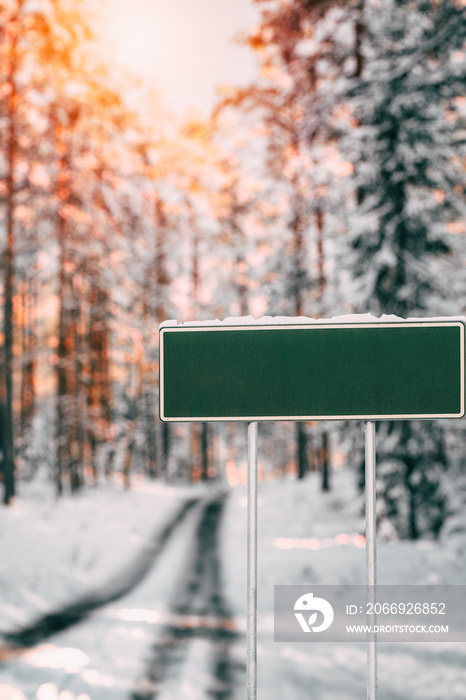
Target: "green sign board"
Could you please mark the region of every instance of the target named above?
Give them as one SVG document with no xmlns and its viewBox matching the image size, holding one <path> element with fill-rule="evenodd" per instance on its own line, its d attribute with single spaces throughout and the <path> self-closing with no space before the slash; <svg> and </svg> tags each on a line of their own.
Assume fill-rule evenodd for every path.
<svg viewBox="0 0 466 700">
<path fill-rule="evenodd" d="M 160 331 L 160 416 L 162 421 L 245 421 L 290 420 L 450 418 L 464 416 L 464 350 L 465 320 L 455 318 L 412 321 L 338 323 L 334 322 L 232 325 L 226 323 L 171 325 L 162 325 Z"/>
</svg>

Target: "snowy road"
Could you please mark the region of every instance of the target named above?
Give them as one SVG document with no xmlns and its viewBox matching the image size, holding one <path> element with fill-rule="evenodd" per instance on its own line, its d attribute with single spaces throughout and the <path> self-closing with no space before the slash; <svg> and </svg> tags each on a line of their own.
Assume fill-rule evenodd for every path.
<svg viewBox="0 0 466 700">
<path fill-rule="evenodd" d="M 144 572 L 144 580 L 114 603 L 100 606 L 94 612 L 84 611 L 83 603 L 67 609 L 86 613 L 82 621 L 72 626 L 72 615 L 50 615 L 43 618 L 41 624 L 29 627 L 29 638 L 35 640 L 42 632 L 47 641 L 28 650 L 22 655 L 4 662 L 0 670 L 0 698 L 2 685 L 19 689 L 28 700 L 73 700 L 96 700 L 119 699 L 146 700 L 185 697 L 229 699 L 234 697 L 235 688 L 242 684 L 241 638 L 222 593 L 218 534 L 226 497 L 223 492 L 206 498 L 188 501 L 160 536 L 153 568 Z M 47 620 L 54 626 L 69 627 L 53 635 L 45 627 Z M 25 644 L 28 636 L 25 631 L 20 638 Z M 85 598 L 96 603 L 96 594 Z M 128 571 L 129 580 L 135 576 Z"/>
<path fill-rule="evenodd" d="M 193 653 L 200 660 L 203 648 L 207 655 L 210 670 L 206 668 L 204 682 L 194 688 L 198 695 L 202 687 L 206 696 L 226 700 L 232 697 L 241 669 L 236 666 L 230 655 L 230 650 L 239 636 L 231 612 L 222 592 L 219 549 L 219 526 L 225 502 L 224 496 L 203 504 L 196 527 L 194 547 L 187 558 L 184 570 L 171 600 L 170 616 L 152 648 L 146 675 L 139 690 L 132 694 L 132 700 L 151 700 L 161 695 L 167 698 L 171 695 L 163 692 L 164 680 L 179 669 Z"/>
<path fill-rule="evenodd" d="M 25 500 L 9 511 L 0 511 L 0 550 L 8 555 L 0 559 L 0 630 L 10 631 L 54 610 L 65 610 L 64 600 L 93 600 L 92 610 L 79 622 L 51 635 L 0 664 L 0 700 L 245 700 L 246 531 L 246 489 L 242 485 L 225 493 L 218 488 L 176 487 L 147 481 L 126 492 L 109 486 L 51 506 Z M 258 696 L 259 700 L 359 700 L 366 696 L 366 644 L 275 643 L 273 639 L 273 593 L 275 584 L 356 584 L 364 581 L 364 539 L 360 534 L 363 526 L 352 474 L 344 470 L 333 474 L 332 492 L 322 495 L 317 473 L 300 482 L 286 479 L 259 483 L 258 580 Z M 392 644 L 379 647 L 379 697 L 384 700 L 465 700 L 466 696 L 466 644 Z M 438 542 L 378 542 L 379 581 L 388 584 L 463 584 L 466 579 L 466 537 L 459 533 Z"/>
<path fill-rule="evenodd" d="M 69 628 L 82 620 L 95 610 L 121 598 L 139 584 L 156 563 L 159 556 L 173 532 L 179 525 L 192 507 L 197 504 L 199 499 L 188 499 L 164 527 L 161 532 L 157 531 L 149 543 L 142 551 L 138 553 L 135 559 L 127 564 L 124 571 L 121 571 L 115 579 L 110 581 L 103 587 L 88 592 L 78 599 L 67 604 L 58 609 L 41 616 L 32 623 L 21 628 L 17 631 L 4 635 L 7 642 L 13 648 L 29 647 L 46 639 L 53 634 Z"/>
</svg>

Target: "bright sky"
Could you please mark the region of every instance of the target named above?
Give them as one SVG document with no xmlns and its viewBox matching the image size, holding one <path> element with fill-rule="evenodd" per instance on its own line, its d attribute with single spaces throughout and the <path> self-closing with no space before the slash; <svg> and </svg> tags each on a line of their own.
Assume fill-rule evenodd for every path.
<svg viewBox="0 0 466 700">
<path fill-rule="evenodd" d="M 255 71 L 255 59 L 251 50 L 246 47 L 235 45 L 232 38 L 240 31 L 244 31 L 258 22 L 259 12 L 252 0 L 101 0 L 105 8 L 107 33 L 115 47 L 116 58 L 132 71 L 150 80 L 165 96 L 166 106 L 182 116 L 188 108 L 194 108 L 206 116 L 215 101 L 215 87 L 222 84 L 246 84 L 253 78 Z"/>
</svg>

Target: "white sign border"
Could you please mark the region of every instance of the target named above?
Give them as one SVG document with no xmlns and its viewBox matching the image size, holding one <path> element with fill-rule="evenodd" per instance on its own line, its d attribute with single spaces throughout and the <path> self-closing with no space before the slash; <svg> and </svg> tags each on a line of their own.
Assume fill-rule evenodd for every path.
<svg viewBox="0 0 466 700">
<path fill-rule="evenodd" d="M 370 421 L 375 420 L 393 420 L 462 418 L 465 414 L 465 364 L 464 359 L 465 337 L 465 323 L 463 319 L 452 318 L 448 320 L 438 320 L 400 321 L 373 323 L 372 322 L 336 323 L 331 321 L 315 323 L 280 323 L 224 325 L 217 323 L 211 326 L 205 323 L 199 325 L 191 324 L 185 326 L 177 325 L 168 325 L 160 327 L 159 350 L 159 412 L 160 420 L 164 422 L 242 422 L 285 421 L 356 420 Z M 450 327 L 455 326 L 460 328 L 460 356 L 463 360 L 460 367 L 460 412 L 453 414 L 378 414 L 314 416 L 273 416 L 189 417 L 166 417 L 163 412 L 164 385 L 163 360 L 163 334 L 173 332 L 213 331 L 272 330 L 311 329 L 352 328 L 418 327 Z"/>
</svg>

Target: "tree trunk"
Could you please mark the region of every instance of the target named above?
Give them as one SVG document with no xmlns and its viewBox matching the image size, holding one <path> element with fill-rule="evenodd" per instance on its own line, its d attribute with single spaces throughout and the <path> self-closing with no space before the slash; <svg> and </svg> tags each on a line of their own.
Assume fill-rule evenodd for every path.
<svg viewBox="0 0 466 700">
<path fill-rule="evenodd" d="M 162 473 L 165 474 L 167 473 L 167 467 L 169 458 L 171 439 L 169 425 L 166 421 L 162 425 L 162 458 L 163 456 L 162 465 Z"/>
<path fill-rule="evenodd" d="M 164 244 L 164 238 L 167 226 L 167 220 L 162 200 L 156 196 L 155 205 L 155 258 L 154 262 L 155 272 L 155 315 L 158 325 L 166 318 L 164 302 L 165 296 L 165 291 L 168 284 L 168 278 L 165 267 L 166 258 Z M 167 422 L 163 422 L 161 430 L 161 446 L 157 445 L 158 451 L 158 459 L 159 465 L 157 471 L 162 476 L 166 475 L 169 455 L 170 443 L 170 430 Z"/>
<path fill-rule="evenodd" d="M 27 280 L 24 280 L 21 291 L 23 316 L 23 326 L 22 349 L 23 359 L 21 369 L 21 388 L 20 397 L 21 413 L 20 420 L 22 437 L 29 431 L 32 418 L 34 413 L 36 393 L 35 388 L 35 347 L 36 343 L 34 318 L 35 296 L 33 293 L 33 288 L 32 279 L 28 287 Z"/>
<path fill-rule="evenodd" d="M 419 538 L 419 530 L 417 522 L 417 502 L 416 487 L 412 484 L 411 476 L 415 468 L 415 464 L 414 459 L 405 456 L 405 471 L 404 478 L 405 484 L 408 494 L 408 535 L 410 539 L 415 540 Z"/>
<path fill-rule="evenodd" d="M 185 200 L 190 213 L 190 227 L 192 231 L 191 283 L 191 320 L 195 320 L 199 312 L 200 267 L 199 252 L 199 236 L 197 231 L 195 215 L 193 208 L 188 199 Z M 199 471 L 201 480 L 208 480 L 208 427 L 206 423 L 202 423 L 199 427 L 199 436 L 197 432 L 198 428 L 193 428 L 195 431 L 200 444 L 196 443 L 199 448 L 199 455 L 196 451 L 195 459 L 200 461 L 200 465 L 195 465 L 196 472 Z"/>
<path fill-rule="evenodd" d="M 296 192 L 294 203 L 294 214 L 291 225 L 293 236 L 293 245 L 294 267 L 293 271 L 294 279 L 293 287 L 294 305 L 294 310 L 295 316 L 301 316 L 303 313 L 303 287 L 305 278 L 304 261 L 305 248 L 304 243 L 304 223 L 302 213 L 303 202 L 300 193 Z M 296 444 L 297 466 L 298 478 L 302 479 L 309 470 L 309 464 L 307 456 L 307 434 L 305 429 L 305 425 L 301 422 L 297 422 L 296 427 Z M 296 177 L 293 182 L 296 191 L 299 185 Z"/>
<path fill-rule="evenodd" d="M 330 491 L 330 471 L 329 448 L 329 437 L 328 433 L 325 429 L 322 435 L 322 491 L 326 492 Z"/>
<path fill-rule="evenodd" d="M 89 423 L 87 431 L 91 448 L 90 465 L 93 471 L 95 480 L 97 477 L 97 468 L 96 463 L 99 446 L 106 440 L 111 422 L 111 393 L 109 365 L 110 344 L 109 335 L 108 318 L 109 314 L 108 310 L 109 296 L 107 291 L 103 287 L 99 278 L 100 272 L 98 265 L 90 265 L 89 282 L 90 286 L 89 301 L 90 310 L 87 343 L 87 350 L 89 357 L 89 384 L 87 394 L 87 419 Z"/>
<path fill-rule="evenodd" d="M 360 0 L 357 10 L 355 28 L 355 68 L 354 77 L 359 80 L 362 76 L 364 65 L 364 60 L 362 52 L 362 42 L 365 32 L 365 28 L 363 16 L 364 10 L 364 0 Z M 358 206 L 363 205 L 365 194 L 363 187 L 356 187 L 356 201 Z"/>
<path fill-rule="evenodd" d="M 59 124 L 54 109 L 51 116 L 55 127 L 56 147 L 59 156 L 56 188 L 59 210 L 57 214 L 57 239 L 59 250 L 58 292 L 59 306 L 57 360 L 56 370 L 57 378 L 56 431 L 57 452 L 55 476 L 57 495 L 61 496 L 63 492 L 63 475 L 69 472 L 70 457 L 68 439 L 68 403 L 67 399 L 68 387 L 68 351 L 67 346 L 69 339 L 68 317 L 70 303 L 68 274 L 66 270 L 67 259 L 66 240 L 66 221 L 60 210 L 61 204 L 67 197 L 68 176 L 66 158 L 66 147 L 63 141 L 63 127 Z"/>
<path fill-rule="evenodd" d="M 70 476 L 70 487 L 72 492 L 76 492 L 82 487 L 84 480 L 83 471 L 83 443 L 84 437 L 82 427 L 84 421 L 85 409 L 83 410 L 81 398 L 82 394 L 82 365 L 80 353 L 78 326 L 79 322 L 79 299 L 74 288 L 72 296 L 73 302 L 73 307 L 70 312 L 67 346 L 67 353 L 68 357 L 67 368 L 69 375 L 67 380 L 68 404 L 68 451 L 70 458 L 69 468 Z"/>
<path fill-rule="evenodd" d="M 201 446 L 201 480 L 207 480 L 209 477 L 209 468 L 208 449 L 209 437 L 208 424 L 205 422 L 201 424 L 201 434 L 200 438 Z"/>
<path fill-rule="evenodd" d="M 200 458 L 200 443 L 199 430 L 200 424 L 194 422 L 190 424 L 190 445 L 191 467 L 191 471 L 190 478 L 191 482 L 195 483 L 199 481 L 201 475 Z"/>
<path fill-rule="evenodd" d="M 301 479 L 304 477 L 309 470 L 309 465 L 307 455 L 307 435 L 305 431 L 305 425 L 301 422 L 296 422 L 296 433 L 298 465 L 298 478 Z"/>
<path fill-rule="evenodd" d="M 67 436 L 67 407 L 66 403 L 67 393 L 67 387 L 66 364 L 67 360 L 66 343 L 66 311 L 65 307 L 66 289 L 65 255 L 64 250 L 64 232 L 65 222 L 58 214 L 57 228 L 59 247 L 58 297 L 60 302 L 57 356 L 57 363 L 56 367 L 57 375 L 56 431 L 57 449 L 56 469 L 55 476 L 57 493 L 60 497 L 63 492 L 63 473 L 68 469 Z"/>
<path fill-rule="evenodd" d="M 317 262 L 318 284 L 318 296 L 317 298 L 321 308 L 321 313 L 324 313 L 322 309 L 325 291 L 327 286 L 327 280 L 325 270 L 324 232 L 324 213 L 322 206 L 318 205 L 315 213 L 317 233 Z M 322 481 L 321 486 L 323 491 L 330 491 L 330 477 L 329 473 L 330 469 L 329 446 L 329 436 L 327 430 L 324 429 L 322 433 L 321 456 Z"/>
<path fill-rule="evenodd" d="M 16 56 L 17 37 L 14 33 L 11 41 L 7 82 L 9 90 L 8 101 L 6 149 L 6 246 L 4 256 L 4 329 L 5 396 L 4 455 L 3 463 L 4 481 L 4 504 L 10 504 L 15 494 L 15 470 L 14 455 L 13 387 L 13 304 L 15 261 L 14 253 L 15 243 L 14 221 L 16 201 L 15 182 L 15 173 L 17 150 L 16 120 L 17 114 L 18 95 L 16 85 Z"/>
<path fill-rule="evenodd" d="M 129 422 L 128 429 L 128 433 L 126 443 L 123 474 L 124 476 L 124 485 L 125 489 L 129 489 L 131 486 L 131 476 L 133 461 L 133 456 L 135 444 L 133 435 L 134 431 L 134 427 L 133 422 Z"/>
<path fill-rule="evenodd" d="M 363 71 L 363 66 L 362 41 L 365 31 L 363 16 L 364 6 L 364 0 L 360 0 L 357 10 L 355 29 L 355 68 L 354 77 L 360 79 Z"/>
<path fill-rule="evenodd" d="M 150 478 L 156 478 L 157 474 L 157 461 L 156 457 L 157 453 L 157 444 L 155 424 L 155 417 L 152 402 L 152 396 L 147 389 L 143 389 L 142 397 L 144 405 L 143 406 L 146 439 L 147 473 Z M 152 389 L 154 388 L 152 383 L 150 383 L 148 388 Z"/>
<path fill-rule="evenodd" d="M 157 383 L 158 379 L 157 368 L 157 353 L 155 344 L 153 340 L 153 326 L 154 316 L 152 294 L 153 267 L 152 263 L 147 269 L 144 281 L 142 301 L 144 326 L 144 346 L 145 358 L 141 360 L 139 368 L 144 429 L 146 437 L 145 444 L 145 455 L 147 476 L 153 479 L 157 477 L 158 466 L 157 451 Z"/>
<path fill-rule="evenodd" d="M 325 273 L 324 239 L 324 214 L 321 206 L 318 206 L 315 213 L 317 233 L 317 270 L 318 278 L 317 282 L 318 284 L 318 301 L 322 302 L 327 283 Z"/>
</svg>

